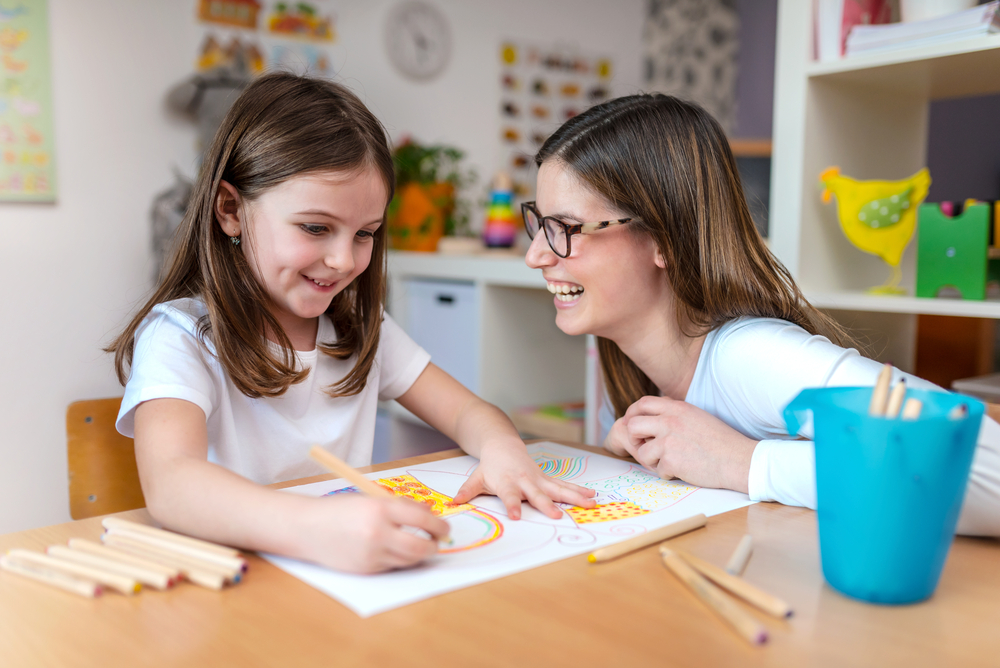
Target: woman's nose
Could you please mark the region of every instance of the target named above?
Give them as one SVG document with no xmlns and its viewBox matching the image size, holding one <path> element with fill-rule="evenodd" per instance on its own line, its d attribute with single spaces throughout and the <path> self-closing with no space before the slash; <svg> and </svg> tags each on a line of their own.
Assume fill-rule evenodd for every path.
<svg viewBox="0 0 1000 668">
<path fill-rule="evenodd" d="M 525 257 L 525 262 L 529 267 L 537 269 L 548 267 L 553 265 L 559 259 L 551 249 L 546 239 L 543 231 L 540 229 L 532 240 Z"/>
</svg>

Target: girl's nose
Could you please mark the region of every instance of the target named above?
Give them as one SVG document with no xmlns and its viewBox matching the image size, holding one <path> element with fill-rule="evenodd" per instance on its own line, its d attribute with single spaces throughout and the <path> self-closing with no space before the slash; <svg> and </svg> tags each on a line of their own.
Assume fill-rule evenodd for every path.
<svg viewBox="0 0 1000 668">
<path fill-rule="evenodd" d="M 340 239 L 334 239 L 328 248 L 324 260 L 325 265 L 344 275 L 350 274 L 355 268 L 352 239 L 345 242 Z"/>
<path fill-rule="evenodd" d="M 540 230 L 532 240 L 525 257 L 526 264 L 532 268 L 538 269 L 548 267 L 553 265 L 558 261 L 558 257 L 551 249 L 545 237 L 544 231 Z"/>
</svg>

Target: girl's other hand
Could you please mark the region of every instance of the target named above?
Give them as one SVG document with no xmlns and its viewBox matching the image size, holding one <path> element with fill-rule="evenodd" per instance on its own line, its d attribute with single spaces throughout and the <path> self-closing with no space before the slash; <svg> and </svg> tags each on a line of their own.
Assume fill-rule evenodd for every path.
<svg viewBox="0 0 1000 668">
<path fill-rule="evenodd" d="M 706 487 L 731 489 L 747 493 L 751 457 L 757 442 L 737 431 L 719 419 L 688 403 L 667 398 L 647 396 L 634 403 L 614 425 L 605 444 L 613 453 L 622 448 L 642 465 L 665 479 L 679 478 L 691 484 Z"/>
<path fill-rule="evenodd" d="M 300 549 L 288 551 L 309 560 L 339 571 L 367 574 L 412 566 L 434 555 L 438 548 L 437 541 L 446 537 L 449 532 L 449 524 L 434 515 L 424 506 L 408 499 L 367 497 L 360 494 L 344 494 L 329 498 L 315 499 L 301 529 L 302 545 Z M 430 534 L 429 538 L 415 535 L 410 527 L 420 529 Z"/>
<path fill-rule="evenodd" d="M 581 486 L 547 477 L 542 473 L 537 464 L 528 454 L 523 444 L 519 442 L 485 444 L 480 453 L 480 464 L 454 497 L 455 503 L 464 503 L 483 493 L 495 494 L 504 503 L 509 517 L 516 520 L 521 518 L 521 501 L 525 500 L 542 513 L 554 519 L 562 517 L 562 510 L 553 502 L 560 502 L 586 508 L 593 507 L 595 491 Z"/>
</svg>

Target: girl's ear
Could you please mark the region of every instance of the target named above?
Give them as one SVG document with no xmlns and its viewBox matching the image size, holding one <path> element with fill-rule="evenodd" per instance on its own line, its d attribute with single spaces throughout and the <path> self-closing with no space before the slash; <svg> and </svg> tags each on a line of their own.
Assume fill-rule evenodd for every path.
<svg viewBox="0 0 1000 668">
<path fill-rule="evenodd" d="M 666 269 L 666 263 L 664 258 L 658 245 L 654 249 L 654 262 L 656 266 L 662 269 Z"/>
<path fill-rule="evenodd" d="M 240 218 L 240 197 L 238 191 L 230 184 L 224 180 L 220 180 L 220 184 L 214 202 L 214 209 L 217 220 L 226 236 L 239 237 L 242 231 L 242 222 Z"/>
</svg>

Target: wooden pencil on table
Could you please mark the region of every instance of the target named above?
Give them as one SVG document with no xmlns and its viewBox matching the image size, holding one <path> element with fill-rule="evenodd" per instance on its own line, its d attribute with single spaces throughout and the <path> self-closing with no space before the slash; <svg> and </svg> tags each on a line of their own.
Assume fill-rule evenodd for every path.
<svg viewBox="0 0 1000 668">
<path fill-rule="evenodd" d="M 767 630 L 719 589 L 701 575 L 691 566 L 666 545 L 660 545 L 660 552 L 664 565 L 671 571 L 716 614 L 729 624 L 739 635 L 752 644 L 757 645 L 764 644 L 768 638 Z"/>
<path fill-rule="evenodd" d="M 200 586 L 220 591 L 228 580 L 239 582 L 239 574 L 231 575 L 229 571 L 225 572 L 213 569 L 214 565 L 188 560 L 181 556 L 153 548 L 146 544 L 135 541 L 130 537 L 118 534 L 106 533 L 102 537 L 106 545 L 128 552 L 147 560 L 156 562 L 168 567 L 175 568 L 189 581 Z"/>
<path fill-rule="evenodd" d="M 51 545 L 46 550 L 46 554 L 67 561 L 71 561 L 101 569 L 135 579 L 142 584 L 162 590 L 167 589 L 173 586 L 174 580 L 164 573 L 127 563 L 104 556 L 99 556 L 60 545 Z"/>
<path fill-rule="evenodd" d="M 889 388 L 891 381 L 893 368 L 891 364 L 884 364 L 882 368 L 872 393 L 869 409 L 869 415 L 875 417 L 880 417 L 885 415 L 886 404 L 889 392 Z"/>
<path fill-rule="evenodd" d="M 753 541 L 751 535 L 747 534 L 741 539 L 726 565 L 725 570 L 729 573 L 735 576 L 741 576 L 745 570 L 753 549 Z"/>
<path fill-rule="evenodd" d="M 107 517 L 102 520 L 102 525 L 106 529 L 122 529 L 187 546 L 207 552 L 237 558 L 243 557 L 239 550 L 166 530 L 117 517 Z"/>
<path fill-rule="evenodd" d="M 71 576 L 93 581 L 127 595 L 131 595 L 141 590 L 141 585 L 136 579 L 103 569 L 63 560 L 49 555 L 24 549 L 11 549 L 6 555 L 10 560 L 23 564 L 35 565 L 44 569 L 58 571 Z"/>
<path fill-rule="evenodd" d="M 5 555 L 0 557 L 0 568 L 9 572 L 80 595 L 91 598 L 102 595 L 103 589 L 99 583 L 93 581 L 75 577 L 60 571 L 49 569 L 30 563 L 13 560 Z"/>
<path fill-rule="evenodd" d="M 114 526 L 108 529 L 108 533 L 130 537 L 139 542 L 147 544 L 155 548 L 207 563 L 216 564 L 224 569 L 242 572 L 247 569 L 246 561 L 241 558 L 227 555 L 193 546 L 159 536 L 135 531 L 128 528 Z"/>
<path fill-rule="evenodd" d="M 676 552 L 696 570 L 716 584 L 761 610 L 777 618 L 786 618 L 792 616 L 793 612 L 790 606 L 780 599 L 752 585 L 741 578 L 731 574 L 720 568 L 691 554 Z"/>
<path fill-rule="evenodd" d="M 598 563 L 608 561 L 651 545 L 662 542 L 679 535 L 707 525 L 707 517 L 703 514 L 698 514 L 685 519 L 610 546 L 599 549 L 590 554 L 587 559 L 591 563 Z"/>
<path fill-rule="evenodd" d="M 169 567 L 157 562 L 148 560 L 131 553 L 109 546 L 80 538 L 71 538 L 67 543 L 72 550 L 104 557 L 120 562 L 137 566 L 150 571 L 159 573 L 169 578 L 172 584 L 176 584 L 182 575 L 179 569 Z"/>
</svg>

